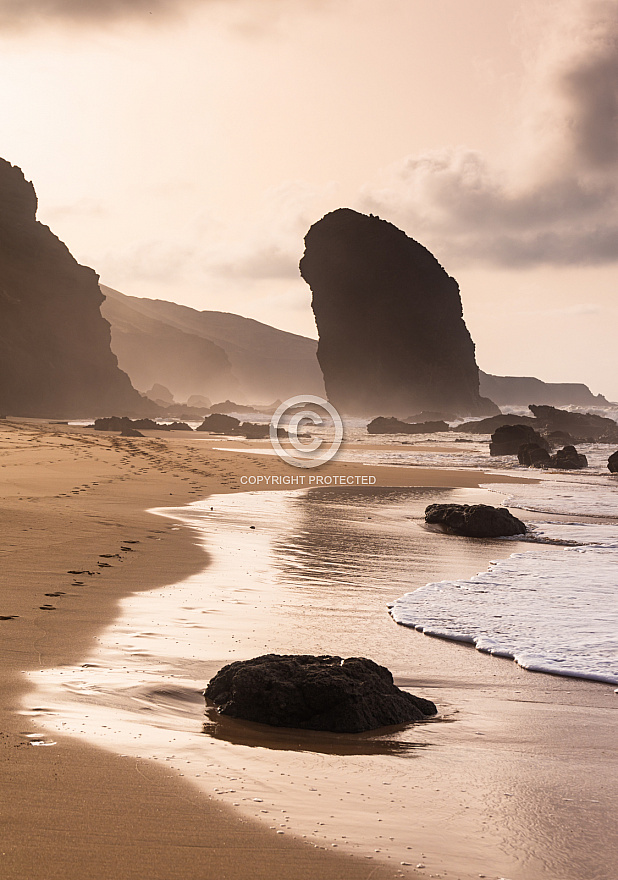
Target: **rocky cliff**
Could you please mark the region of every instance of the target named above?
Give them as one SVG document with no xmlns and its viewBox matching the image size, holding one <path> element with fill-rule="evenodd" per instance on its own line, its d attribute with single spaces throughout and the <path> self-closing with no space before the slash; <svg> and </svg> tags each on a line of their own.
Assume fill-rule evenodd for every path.
<svg viewBox="0 0 618 880">
<path fill-rule="evenodd" d="M 92 269 L 79 265 L 62 242 L 45 226 L 36 221 L 37 199 L 33 185 L 26 181 L 20 169 L 0 158 L 0 412 L 8 415 L 52 417 L 87 417 L 111 414 L 140 414 L 155 407 L 143 400 L 120 369 L 110 347 L 110 328 L 99 312 L 103 298 L 98 286 L 98 277 Z"/>
<path fill-rule="evenodd" d="M 324 396 L 324 386 L 316 355 L 316 341 L 235 314 L 212 311 L 200 311 L 172 302 L 133 297 L 103 286 L 106 301 L 101 310 L 112 326 L 112 348 L 134 383 L 140 390 L 149 388 L 156 382 L 166 385 L 173 393 L 176 400 L 186 400 L 190 394 L 206 395 L 213 402 L 230 398 L 237 402 L 269 403 L 278 398 L 282 400 L 294 395 L 313 394 Z"/>
<path fill-rule="evenodd" d="M 438 410 L 451 413 L 480 415 L 498 412 L 497 406 L 479 394 L 479 378 L 472 339 L 464 323 L 458 286 L 428 250 L 389 222 L 342 208 L 329 214 L 312 226 L 305 239 L 305 253 L 300 264 L 301 275 L 312 288 L 312 304 L 319 333 L 318 356 L 329 400 L 342 412 L 352 415 L 383 415 L 404 417 L 419 410 Z"/>
<path fill-rule="evenodd" d="M 122 369 L 126 371 L 135 387 L 142 392 L 162 384 L 177 401 L 186 401 L 194 395 L 207 395 L 210 400 L 239 397 L 239 382 L 232 374 L 229 360 L 223 349 L 197 333 L 174 326 L 166 321 L 142 312 L 139 299 L 124 296 L 118 292 L 101 285 L 105 300 L 101 308 L 102 314 L 111 324 L 111 345 Z M 150 399 L 156 399 L 149 393 Z"/>
<path fill-rule="evenodd" d="M 481 394 L 488 397 L 500 406 L 527 406 L 532 401 L 537 404 L 547 404 L 555 407 L 568 406 L 607 406 L 609 402 L 602 394 L 594 395 L 586 384 L 576 383 L 548 383 L 532 377 L 496 376 L 479 371 Z"/>
</svg>

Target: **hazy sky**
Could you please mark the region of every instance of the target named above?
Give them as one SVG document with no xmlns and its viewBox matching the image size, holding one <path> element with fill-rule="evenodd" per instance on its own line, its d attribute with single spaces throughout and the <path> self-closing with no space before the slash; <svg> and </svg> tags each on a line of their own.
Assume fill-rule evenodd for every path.
<svg viewBox="0 0 618 880">
<path fill-rule="evenodd" d="M 315 337 L 309 290 L 297 269 L 307 228 L 329 210 L 343 206 L 378 214 L 430 248 L 460 284 L 466 321 L 476 343 L 478 365 L 487 372 L 536 376 L 549 381 L 580 381 L 618 401 L 618 0 L 216 0 L 0 0 L 0 155 L 22 168 L 39 193 L 39 214 L 80 261 L 95 268 L 104 283 L 133 295 L 171 299 L 197 308 L 231 311 Z"/>
</svg>

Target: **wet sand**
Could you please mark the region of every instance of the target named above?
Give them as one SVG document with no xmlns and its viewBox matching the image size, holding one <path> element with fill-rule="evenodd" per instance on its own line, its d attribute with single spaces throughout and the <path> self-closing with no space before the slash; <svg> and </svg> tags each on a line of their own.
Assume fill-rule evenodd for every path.
<svg viewBox="0 0 618 880">
<path fill-rule="evenodd" d="M 0 632 L 2 636 L 0 752 L 2 763 L 0 810 L 2 876 L 13 878 L 238 878 L 377 878 L 411 874 L 412 869 L 333 853 L 266 829 L 227 806 L 225 797 L 210 799 L 169 767 L 161 768 L 151 761 L 123 758 L 68 737 L 49 748 L 33 748 L 24 734 L 31 731 L 30 719 L 22 715 L 26 678 L 20 673 L 84 661 L 103 628 L 114 618 L 119 600 L 130 593 L 170 584 L 200 572 L 207 559 L 191 530 L 144 512 L 151 507 L 183 504 L 211 493 L 238 491 L 240 474 L 294 472 L 272 457 L 214 451 L 223 442 L 205 438 L 160 436 L 136 441 L 71 428 L 23 421 L 0 427 L 3 553 Z M 466 749 L 477 752 L 480 734 L 489 768 L 504 756 L 505 747 L 526 755 L 532 780 L 542 766 L 542 782 L 550 797 L 535 827 L 540 836 L 559 835 L 561 811 L 573 809 L 562 799 L 546 809 L 577 761 L 591 788 L 576 803 L 579 811 L 597 811 L 601 831 L 611 820 L 595 802 L 600 789 L 611 795 L 615 778 L 615 746 L 605 737 L 607 715 L 616 705 L 611 689 L 527 674 L 507 662 L 482 658 L 464 647 L 418 637 L 417 662 L 428 687 L 443 689 L 445 701 L 474 707 L 474 730 L 461 725 L 443 726 L 454 739 L 461 766 L 438 759 L 433 771 L 445 796 L 433 798 L 430 810 L 421 791 L 410 798 L 416 837 L 434 847 L 446 814 L 459 855 L 460 872 L 448 876 L 473 876 L 480 859 L 491 865 L 495 834 L 472 841 L 465 808 L 474 806 L 474 780 L 466 769 Z M 321 473 L 374 473 L 380 485 L 473 486 L 490 481 L 484 473 L 433 471 L 414 468 L 363 468 L 342 463 L 329 465 Z M 602 879 L 607 875 L 594 870 L 594 850 L 585 877 Z M 485 704 L 493 722 L 477 728 Z M 508 811 L 496 808 L 496 822 L 508 820 Z M 555 741 L 564 730 L 571 745 Z M 418 876 L 432 876 L 429 864 Z M 529 797 L 534 812 L 539 802 Z"/>
</svg>

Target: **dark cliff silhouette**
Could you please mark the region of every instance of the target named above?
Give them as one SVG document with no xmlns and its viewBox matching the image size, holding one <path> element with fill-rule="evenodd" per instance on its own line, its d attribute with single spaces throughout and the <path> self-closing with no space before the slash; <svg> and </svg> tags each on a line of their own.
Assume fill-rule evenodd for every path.
<svg viewBox="0 0 618 880">
<path fill-rule="evenodd" d="M 472 340 L 464 322 L 458 286 L 428 250 L 385 220 L 343 208 L 330 213 L 312 226 L 305 238 L 305 253 L 300 264 L 301 275 L 312 288 L 312 304 L 319 333 L 318 356 L 329 400 L 342 412 L 352 415 L 384 415 L 404 417 L 419 410 L 437 410 L 450 413 L 480 415 L 498 412 L 497 406 L 479 394 L 479 377 Z"/>
<path fill-rule="evenodd" d="M 156 409 L 155 405 L 144 401 L 121 370 L 110 347 L 110 328 L 99 312 L 103 297 L 98 286 L 98 277 L 92 269 L 79 265 L 62 242 L 45 226 L 36 220 L 37 199 L 33 185 L 26 181 L 21 169 L 0 158 L 0 410 L 8 415 L 39 417 L 87 417 L 111 414 L 139 414 Z"/>
</svg>

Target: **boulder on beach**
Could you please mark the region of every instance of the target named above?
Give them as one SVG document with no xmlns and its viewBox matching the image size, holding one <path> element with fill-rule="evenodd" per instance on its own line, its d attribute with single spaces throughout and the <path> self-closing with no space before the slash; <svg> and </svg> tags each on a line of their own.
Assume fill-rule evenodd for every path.
<svg viewBox="0 0 618 880">
<path fill-rule="evenodd" d="M 248 422 L 244 422 L 239 425 L 236 433 L 243 435 L 248 439 L 268 439 L 270 435 L 270 424 L 263 424 Z"/>
<path fill-rule="evenodd" d="M 588 466 L 588 462 L 586 456 L 577 452 L 576 448 L 572 445 L 567 445 L 562 449 L 558 450 L 552 458 L 552 465 L 557 468 L 564 469 L 580 469 Z"/>
<path fill-rule="evenodd" d="M 237 661 L 222 668 L 210 681 L 205 691 L 205 697 L 213 703 L 221 714 L 278 727 L 353 733 L 422 720 L 437 713 L 436 707 L 431 701 L 411 695 L 395 686 L 389 670 L 366 658 L 343 658 L 336 656 L 287 655 L 268 654 L 244 661 Z"/>
<path fill-rule="evenodd" d="M 237 430 L 240 424 L 240 420 L 225 414 L 215 413 L 205 417 L 201 425 L 196 428 L 196 431 L 201 431 L 220 434 L 233 434 L 238 432 Z"/>
<path fill-rule="evenodd" d="M 425 522 L 440 525 L 447 531 L 459 535 L 469 537 L 500 537 L 525 534 L 527 530 L 525 524 L 504 508 L 496 508 L 489 505 L 480 504 L 476 505 L 456 504 L 432 504 L 427 507 L 425 513 Z"/>
<path fill-rule="evenodd" d="M 193 430 L 190 425 L 183 421 L 174 421 L 174 422 L 157 426 L 162 430 L 173 431 L 191 431 Z"/>
<path fill-rule="evenodd" d="M 608 468 L 611 473 L 618 473 L 618 450 L 610 455 L 608 461 Z"/>
<path fill-rule="evenodd" d="M 552 458 L 547 449 L 541 446 L 537 442 L 523 444 L 518 450 L 517 454 L 518 460 L 521 465 L 529 467 L 544 468 L 552 466 Z"/>
<path fill-rule="evenodd" d="M 134 428 L 125 428 L 120 432 L 120 436 L 125 437 L 139 437 L 143 438 L 144 434 L 140 431 Z"/>
<path fill-rule="evenodd" d="M 367 426 L 367 432 L 371 434 L 425 434 L 442 432 L 446 432 L 450 430 L 448 424 L 443 421 L 431 421 L 413 424 L 399 420 L 393 417 L 377 417 L 370 422 Z"/>
<path fill-rule="evenodd" d="M 93 426 L 95 430 L 102 431 L 116 431 L 121 432 L 129 430 L 154 430 L 160 427 L 156 422 L 150 419 L 139 419 L 133 420 L 128 417 L 110 416 L 112 417 L 101 418 L 95 419 Z"/>
<path fill-rule="evenodd" d="M 532 443 L 536 444 L 542 448 L 549 450 L 549 445 L 545 439 L 530 426 L 525 424 L 510 424 L 501 426 L 495 430 L 491 437 L 490 446 L 490 455 L 494 456 L 511 455 L 516 455 L 521 446 Z"/>
</svg>

